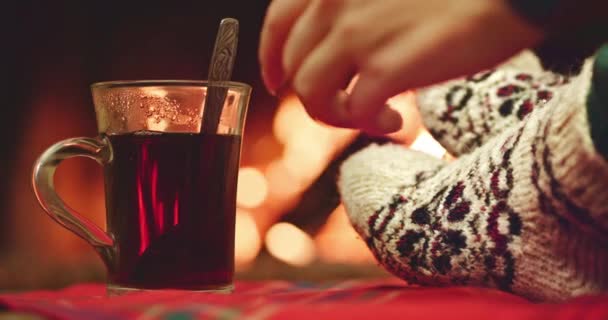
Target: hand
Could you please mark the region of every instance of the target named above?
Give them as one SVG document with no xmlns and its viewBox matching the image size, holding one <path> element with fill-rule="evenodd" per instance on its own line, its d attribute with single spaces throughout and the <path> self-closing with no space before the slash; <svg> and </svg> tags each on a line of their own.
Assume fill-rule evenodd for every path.
<svg viewBox="0 0 608 320">
<path fill-rule="evenodd" d="M 490 67 L 540 40 L 542 33 L 516 16 L 502 0 L 274 0 L 269 7 L 262 32 L 259 55 L 264 82 L 271 93 L 290 84 L 312 117 L 334 126 L 357 128 L 373 133 L 393 132 L 401 126 L 402 120 L 397 112 L 386 106 L 386 99 L 405 90 L 428 85 Z M 349 95 L 344 90 L 356 73 L 360 77 Z"/>
</svg>

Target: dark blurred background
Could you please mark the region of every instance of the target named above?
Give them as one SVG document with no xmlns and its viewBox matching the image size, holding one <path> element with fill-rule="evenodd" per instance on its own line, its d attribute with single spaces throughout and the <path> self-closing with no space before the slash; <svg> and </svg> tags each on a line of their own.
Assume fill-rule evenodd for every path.
<svg viewBox="0 0 608 320">
<path fill-rule="evenodd" d="M 205 79 L 218 23 L 225 17 L 234 17 L 240 21 L 239 47 L 233 79 L 253 85 L 253 94 L 244 138 L 237 218 L 237 275 L 243 279 L 283 278 L 315 281 L 347 278 L 384 276 L 350 226 L 342 207 L 338 207 L 330 164 L 354 142 L 358 134 L 353 131 L 332 129 L 319 125 L 308 118 L 296 98 L 288 97 L 280 101 L 268 95 L 261 84 L 257 59 L 257 46 L 264 13 L 269 1 L 259 0 L 224 0 L 220 1 L 72 1 L 17 1 L 4 7 L 2 15 L 3 45 L 2 123 L 0 136 L 3 148 L 0 211 L 0 289 L 19 289 L 61 286 L 80 281 L 103 281 L 105 275 L 101 262 L 86 243 L 51 221 L 39 207 L 31 191 L 29 175 L 33 162 L 44 149 L 59 140 L 75 136 L 93 136 L 97 133 L 89 85 L 97 81 L 139 79 Z M 57 172 L 56 187 L 67 203 L 100 225 L 105 223 L 102 170 L 90 160 L 70 159 Z M 402 142 L 411 143 L 421 132 L 412 124 L 400 137 Z M 411 105 L 411 95 L 407 94 L 400 99 L 405 106 Z M 327 201 L 315 201 L 312 207 L 309 200 L 325 196 Z"/>
</svg>

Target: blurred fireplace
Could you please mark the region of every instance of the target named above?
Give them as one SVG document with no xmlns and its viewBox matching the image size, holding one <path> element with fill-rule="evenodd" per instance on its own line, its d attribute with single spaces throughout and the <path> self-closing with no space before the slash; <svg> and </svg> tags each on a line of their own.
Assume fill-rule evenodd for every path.
<svg viewBox="0 0 608 320">
<path fill-rule="evenodd" d="M 257 279 L 271 276 L 267 269 L 275 270 L 275 277 L 293 277 L 286 270 L 305 267 L 311 272 L 306 277 L 317 280 L 332 266 L 341 266 L 333 276 L 379 276 L 384 274 L 375 264 L 372 256 L 349 224 L 344 208 L 340 205 L 335 183 L 338 166 L 348 155 L 371 142 L 386 142 L 389 138 L 370 138 L 351 130 L 329 128 L 316 123 L 309 118 L 297 98 L 289 97 L 280 102 L 275 114 L 267 118 L 251 117 L 244 140 L 242 166 L 239 175 L 236 252 L 237 270 L 240 277 Z M 49 278 L 63 270 L 79 269 L 63 279 L 64 283 L 80 280 L 100 280 L 104 271 L 99 260 L 88 245 L 51 221 L 38 206 L 29 189 L 28 175 L 33 160 L 41 150 L 60 138 L 77 135 L 94 135 L 94 125 L 84 112 L 79 114 L 59 108 L 50 96 L 43 95 L 39 101 L 40 106 L 30 118 L 30 126 L 22 147 L 18 151 L 17 177 L 12 182 L 13 193 L 12 210 L 24 215 L 14 217 L 9 229 L 13 231 L 10 235 L 12 256 L 4 265 L 13 270 L 3 270 L 7 278 L 17 270 L 22 274 L 29 274 L 29 280 L 14 278 L 12 285 L 24 286 L 48 285 Z M 58 171 L 56 184 L 59 192 L 68 203 L 100 225 L 104 225 L 105 208 L 101 169 L 92 161 L 75 159 L 67 161 Z M 444 151 L 419 127 L 411 93 L 406 93 L 393 99 L 392 105 L 400 107 L 408 120 L 404 130 L 390 137 L 392 141 L 416 147 L 440 156 Z M 35 265 L 22 265 L 28 261 L 36 261 Z M 45 266 L 44 271 L 37 269 L 40 265 Z"/>
<path fill-rule="evenodd" d="M 62 285 L 76 281 L 103 280 L 103 266 L 91 248 L 83 241 L 57 225 L 40 209 L 31 191 L 29 177 L 32 164 L 37 156 L 52 143 L 68 137 L 96 135 L 95 118 L 87 85 L 96 81 L 121 79 L 166 78 L 200 79 L 205 72 L 217 22 L 224 16 L 235 16 L 241 21 L 242 29 L 235 79 L 252 84 L 254 92 L 245 133 L 239 182 L 237 221 L 237 268 L 239 277 L 247 279 L 295 277 L 294 268 L 299 268 L 298 276 L 311 279 L 384 275 L 351 227 L 335 190 L 335 174 L 341 159 L 370 140 L 351 130 L 328 128 L 312 121 L 296 98 L 291 96 L 278 100 L 267 95 L 261 86 L 256 54 L 259 28 L 267 2 L 244 4 L 228 1 L 210 8 L 199 2 L 183 7 L 175 5 L 160 7 L 121 3 L 121 11 L 105 4 L 83 4 L 67 7 L 45 4 L 35 10 L 25 2 L 19 9 L 23 20 L 14 26 L 20 33 L 8 77 L 15 79 L 7 101 L 14 101 L 16 115 L 2 129 L 14 149 L 4 161 L 7 174 L 3 182 L 0 224 L 0 287 L 19 288 Z M 92 161 L 76 159 L 66 161 L 57 172 L 56 187 L 67 203 L 100 225 L 106 224 L 101 167 Z M 402 131 L 389 137 L 394 141 L 419 148 L 439 156 L 444 152 L 421 127 L 414 105 L 412 92 L 392 98 L 391 104 L 406 115 L 406 125 Z"/>
</svg>

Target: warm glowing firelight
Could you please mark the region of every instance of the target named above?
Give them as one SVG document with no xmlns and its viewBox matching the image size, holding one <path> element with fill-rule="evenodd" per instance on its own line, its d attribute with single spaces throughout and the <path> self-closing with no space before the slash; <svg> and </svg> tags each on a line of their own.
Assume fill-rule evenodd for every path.
<svg viewBox="0 0 608 320">
<path fill-rule="evenodd" d="M 330 263 L 355 264 L 366 263 L 372 263 L 375 261 L 371 253 L 363 241 L 352 227 L 343 205 L 341 205 L 333 211 L 325 225 L 324 225 L 315 239 L 316 248 L 320 259 L 325 262 Z"/>
<path fill-rule="evenodd" d="M 446 154 L 446 150 L 433 138 L 429 132 L 425 130 L 421 130 L 420 132 L 414 141 L 409 147 L 410 149 L 419 151 L 428 154 L 437 158 L 442 158 Z"/>
<path fill-rule="evenodd" d="M 290 265 L 297 266 L 305 266 L 313 262 L 316 255 L 314 243 L 313 239 L 303 231 L 292 224 L 282 222 L 274 225 L 269 229 L 266 235 L 265 240 L 266 247 L 271 255 L 280 260 Z"/>
<path fill-rule="evenodd" d="M 235 231 L 236 235 L 235 242 L 235 261 L 237 268 L 246 267 L 252 263 L 257 256 L 261 248 L 261 241 L 259 232 L 256 224 L 252 216 L 249 212 L 239 209 L 236 214 L 236 227 Z"/>
<path fill-rule="evenodd" d="M 241 168 L 239 171 L 237 193 L 237 203 L 239 207 L 246 208 L 255 208 L 262 204 L 266 198 L 268 193 L 268 183 L 263 173 L 259 170 L 255 168 Z"/>
</svg>

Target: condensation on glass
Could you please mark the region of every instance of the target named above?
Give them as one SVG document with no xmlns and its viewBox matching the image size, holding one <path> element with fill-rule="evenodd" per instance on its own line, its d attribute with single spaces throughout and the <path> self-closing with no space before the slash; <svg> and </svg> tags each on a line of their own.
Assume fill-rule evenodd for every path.
<svg viewBox="0 0 608 320">
<path fill-rule="evenodd" d="M 206 81 L 131 81 L 119 82 L 115 81 L 98 83 L 92 86 L 94 104 L 97 117 L 99 132 L 109 135 L 142 131 L 148 131 L 182 133 L 196 133 L 201 132 L 207 85 Z M 214 85 L 224 87 L 227 91 L 216 134 L 231 134 L 235 135 L 241 133 L 246 111 L 251 90 L 249 86 L 233 82 L 223 82 Z"/>
</svg>

